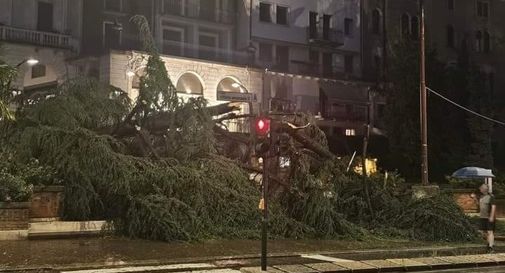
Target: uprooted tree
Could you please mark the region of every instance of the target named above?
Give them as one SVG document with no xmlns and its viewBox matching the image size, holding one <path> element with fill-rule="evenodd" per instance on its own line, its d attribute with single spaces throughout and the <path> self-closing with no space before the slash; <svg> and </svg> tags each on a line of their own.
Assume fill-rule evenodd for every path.
<svg viewBox="0 0 505 273">
<path fill-rule="evenodd" d="M 249 175 L 261 173 L 260 167 L 252 164 L 253 150 L 250 136 L 229 132 L 221 122 L 241 117 L 232 103 L 208 107 L 204 99 L 194 98 L 184 101 L 178 97 L 175 89 L 167 74 L 165 65 L 154 45 L 145 20 L 141 17 L 135 17 L 131 20 L 139 26 L 148 56 L 146 74 L 140 80 L 139 97 L 132 104 L 123 91 L 91 80 L 83 79 L 71 81 L 46 94 L 37 94 L 36 98 L 24 96 L 17 97 L 16 121 L 2 120 L 2 145 L 10 147 L 21 161 L 35 158 L 44 164 L 53 167 L 65 182 L 65 218 L 75 220 L 108 219 L 115 231 L 126 236 L 160 240 L 191 240 L 218 237 L 255 238 L 258 234 L 260 213 L 258 209 L 259 183 Z M 346 172 L 346 164 L 329 152 L 324 133 L 305 114 L 278 116 L 276 121 L 281 127 L 283 142 L 280 153 L 290 160 L 290 168 L 280 171 L 278 164 L 274 164 L 268 174 L 274 184 L 269 193 L 272 199 L 270 225 L 273 236 L 299 238 L 303 237 L 336 238 L 342 237 L 357 238 L 373 235 L 398 236 L 427 240 L 471 240 L 475 235 L 475 229 L 451 199 L 442 196 L 421 200 L 413 200 L 398 178 L 384 180 L 384 176 L 377 175 L 364 180 L 354 173 Z"/>
</svg>

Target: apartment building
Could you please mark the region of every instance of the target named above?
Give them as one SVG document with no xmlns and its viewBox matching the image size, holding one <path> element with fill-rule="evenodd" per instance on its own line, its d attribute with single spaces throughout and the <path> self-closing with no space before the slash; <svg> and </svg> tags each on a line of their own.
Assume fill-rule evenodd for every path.
<svg viewBox="0 0 505 273">
<path fill-rule="evenodd" d="M 255 56 L 252 65 L 265 71 L 263 94 L 263 109 L 273 111 L 299 111 L 308 112 L 320 116 L 320 124 L 330 135 L 351 136 L 362 134 L 363 124 L 367 122 L 370 110 L 373 106 L 375 97 L 370 95 L 370 84 L 359 80 L 362 74 L 361 57 L 361 1 L 319 0 L 245 0 L 239 9 L 240 16 L 239 25 L 241 32 L 237 35 L 239 47 L 249 47 Z"/>
<path fill-rule="evenodd" d="M 79 42 L 81 37 L 81 10 L 82 0 L 0 0 L 0 39 L 2 59 L 12 65 L 17 66 L 20 75 L 15 83 L 16 87 L 26 92 L 38 90 L 42 88 L 51 88 L 62 82 L 73 75 L 73 70 L 68 66 L 67 59 L 77 55 L 80 46 Z"/>
</svg>

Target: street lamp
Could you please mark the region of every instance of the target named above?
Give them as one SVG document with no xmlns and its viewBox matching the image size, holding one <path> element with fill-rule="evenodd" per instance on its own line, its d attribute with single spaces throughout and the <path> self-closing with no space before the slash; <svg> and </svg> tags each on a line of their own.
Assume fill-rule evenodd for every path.
<svg viewBox="0 0 505 273">
<path fill-rule="evenodd" d="M 38 64 L 39 62 L 39 60 L 31 57 L 27 59 L 25 59 L 16 65 L 16 68 L 18 68 L 25 63 L 26 63 L 30 66 L 33 66 Z"/>
</svg>

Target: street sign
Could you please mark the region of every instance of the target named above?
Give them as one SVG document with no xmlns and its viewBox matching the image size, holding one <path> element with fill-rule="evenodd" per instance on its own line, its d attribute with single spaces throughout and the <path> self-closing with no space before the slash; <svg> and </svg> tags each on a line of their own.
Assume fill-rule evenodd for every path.
<svg viewBox="0 0 505 273">
<path fill-rule="evenodd" d="M 223 101 L 240 102 L 255 102 L 257 99 L 255 94 L 248 93 L 232 92 L 222 91 L 218 91 L 217 94 L 217 100 Z"/>
</svg>

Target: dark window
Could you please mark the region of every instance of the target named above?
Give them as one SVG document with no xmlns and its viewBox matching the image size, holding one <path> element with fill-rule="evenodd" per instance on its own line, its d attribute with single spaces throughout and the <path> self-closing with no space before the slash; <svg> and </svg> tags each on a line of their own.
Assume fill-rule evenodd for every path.
<svg viewBox="0 0 505 273">
<path fill-rule="evenodd" d="M 118 49 L 121 42 L 120 41 L 121 36 L 120 34 L 120 30 L 116 29 L 115 25 L 112 23 L 105 23 L 104 26 L 104 48 L 107 49 Z"/>
<path fill-rule="evenodd" d="M 352 35 L 353 21 L 353 19 L 347 18 L 345 18 L 344 21 L 344 31 L 345 35 L 350 36 Z"/>
<path fill-rule="evenodd" d="M 309 15 L 309 37 L 310 39 L 314 39 L 317 38 L 318 33 L 317 26 L 317 21 L 318 13 L 316 12 L 310 12 Z"/>
<path fill-rule="evenodd" d="M 105 0 L 105 9 L 111 11 L 115 11 L 120 12 L 121 10 L 121 0 Z"/>
<path fill-rule="evenodd" d="M 333 76 L 333 54 L 331 53 L 323 53 L 323 60 L 322 58 L 323 66 L 323 72 L 324 76 L 329 77 Z"/>
<path fill-rule="evenodd" d="M 164 41 L 163 44 L 163 51 L 165 54 L 176 55 L 180 56 L 183 55 L 183 48 L 182 50 L 184 39 L 183 32 L 172 29 L 163 29 L 163 34 L 162 36 Z"/>
<path fill-rule="evenodd" d="M 491 49 L 490 42 L 490 35 L 486 30 L 484 33 L 483 46 L 484 48 L 483 49 L 485 53 L 489 53 Z"/>
<path fill-rule="evenodd" d="M 273 57 L 272 48 L 273 50 L 272 44 L 260 43 L 259 46 L 259 59 L 262 61 L 268 61 L 268 62 L 272 61 Z"/>
<path fill-rule="evenodd" d="M 380 11 L 377 9 L 375 9 L 372 13 L 372 32 L 375 34 L 380 34 L 381 26 L 381 16 L 382 18 Z"/>
<path fill-rule="evenodd" d="M 199 35 L 199 40 L 200 50 L 199 55 L 201 58 L 208 59 L 215 59 L 217 56 L 217 37 L 210 35 L 201 35 L 203 34 Z"/>
<path fill-rule="evenodd" d="M 182 33 L 183 32 L 169 29 L 164 29 L 163 32 L 163 40 L 173 41 L 182 42 L 183 40 Z"/>
<path fill-rule="evenodd" d="M 446 32 L 447 34 L 447 47 L 452 48 L 456 47 L 455 46 L 455 38 L 454 27 L 452 25 L 448 25 L 447 28 Z"/>
<path fill-rule="evenodd" d="M 406 37 L 409 33 L 410 29 L 410 16 L 407 14 L 403 14 L 401 18 L 401 32 L 402 36 Z"/>
<path fill-rule="evenodd" d="M 37 64 L 38 65 L 34 65 L 31 70 L 32 71 L 31 76 L 32 79 L 46 76 L 46 67 L 45 65 Z"/>
<path fill-rule="evenodd" d="M 53 4 L 44 2 L 38 2 L 37 26 L 37 30 L 41 31 L 52 32 L 53 30 Z"/>
<path fill-rule="evenodd" d="M 199 44 L 202 46 L 212 47 L 216 47 L 216 37 L 208 35 L 200 35 L 199 38 Z"/>
<path fill-rule="evenodd" d="M 287 25 L 288 23 L 288 9 L 287 7 L 277 6 L 276 11 L 276 23 L 278 24 Z"/>
<path fill-rule="evenodd" d="M 272 22 L 271 13 L 271 4 L 265 3 L 260 3 L 260 21 L 265 22 Z"/>
<path fill-rule="evenodd" d="M 182 1 L 178 0 L 163 0 L 163 12 L 166 14 L 171 14 L 182 15 Z"/>
<path fill-rule="evenodd" d="M 276 46 L 276 54 L 278 67 L 281 69 L 286 70 L 288 69 L 289 61 L 289 47 L 287 46 Z"/>
<path fill-rule="evenodd" d="M 323 39 L 325 40 L 329 40 L 330 38 L 330 31 L 331 15 L 325 15 L 327 14 L 323 15 Z"/>
<path fill-rule="evenodd" d="M 309 53 L 309 59 L 311 64 L 319 64 L 319 52 L 314 50 L 310 50 Z"/>
<path fill-rule="evenodd" d="M 419 18 L 417 16 L 413 16 L 411 20 L 411 35 L 414 40 L 417 40 L 419 37 Z"/>
<path fill-rule="evenodd" d="M 346 73 L 352 74 L 354 69 L 353 68 L 353 61 L 354 59 L 352 55 L 346 55 L 345 58 L 344 62 L 345 70 Z"/>
<path fill-rule="evenodd" d="M 488 78 L 489 76 L 489 88 L 492 94 L 493 92 L 494 94 L 495 84 L 495 74 L 493 73 L 489 73 Z"/>
<path fill-rule="evenodd" d="M 488 17 L 489 15 L 489 3 L 484 1 L 477 1 L 477 15 L 481 17 Z"/>
<path fill-rule="evenodd" d="M 476 52 L 481 52 L 482 50 L 482 33 L 481 31 L 477 31 L 475 35 L 476 40 L 476 44 L 475 48 Z"/>
<path fill-rule="evenodd" d="M 447 8 L 450 10 L 454 10 L 454 0 L 447 0 Z"/>
<path fill-rule="evenodd" d="M 381 57 L 377 55 L 375 55 L 374 58 L 374 65 L 377 71 L 379 71 L 379 70 L 381 66 Z"/>
<path fill-rule="evenodd" d="M 200 8 L 199 12 L 200 14 L 200 18 L 213 21 L 216 20 L 217 10 L 217 4 L 216 0 L 202 0 L 204 1 L 200 1 Z"/>
</svg>

